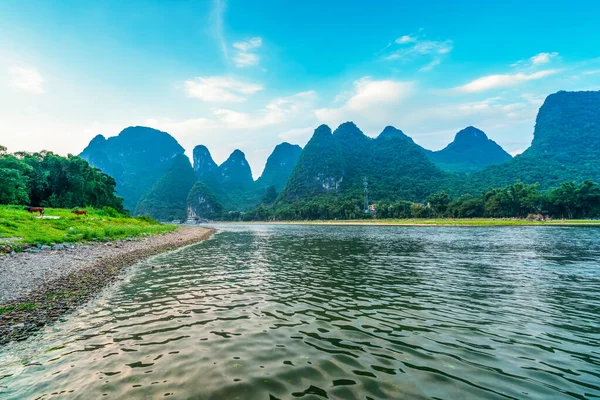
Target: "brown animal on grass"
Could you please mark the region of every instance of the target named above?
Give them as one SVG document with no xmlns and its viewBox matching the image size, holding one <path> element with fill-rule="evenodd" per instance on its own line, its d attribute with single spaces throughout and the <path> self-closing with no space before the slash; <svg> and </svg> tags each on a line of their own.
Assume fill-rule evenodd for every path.
<svg viewBox="0 0 600 400">
<path fill-rule="evenodd" d="M 42 215 L 43 216 L 45 211 L 43 207 L 24 207 L 24 210 L 29 212 L 30 213 L 39 213 L 41 218 Z"/>
<path fill-rule="evenodd" d="M 87 211 L 85 210 L 75 210 L 71 211 L 73 214 L 78 215 L 86 215 L 87 217 Z"/>
</svg>

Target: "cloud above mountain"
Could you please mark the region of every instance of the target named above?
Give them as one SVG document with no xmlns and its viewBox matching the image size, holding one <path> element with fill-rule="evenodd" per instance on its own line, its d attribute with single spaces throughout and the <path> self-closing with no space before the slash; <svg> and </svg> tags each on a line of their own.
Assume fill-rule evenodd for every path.
<svg viewBox="0 0 600 400">
<path fill-rule="evenodd" d="M 200 99 L 205 102 L 243 102 L 247 100 L 247 96 L 251 95 L 264 89 L 262 85 L 239 80 L 235 78 L 226 76 L 212 76 L 208 77 L 198 77 L 185 81 L 184 86 L 188 97 Z"/>
</svg>

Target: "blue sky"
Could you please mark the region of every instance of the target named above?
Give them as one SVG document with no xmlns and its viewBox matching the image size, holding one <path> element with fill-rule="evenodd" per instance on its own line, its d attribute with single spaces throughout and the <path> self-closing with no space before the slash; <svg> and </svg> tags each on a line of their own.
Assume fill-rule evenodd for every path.
<svg viewBox="0 0 600 400">
<path fill-rule="evenodd" d="M 600 2 L 594 1 L 433 1 L 425 2 L 375 1 L 249 1 L 226 0 L 141 2 L 99 1 L 7 1 L 0 2 L 0 142 L 12 151 L 49 149 L 62 154 L 79 153 L 98 132 L 111 137 L 129 125 L 146 125 L 169 132 L 190 152 L 196 144 L 205 144 L 220 163 L 237 147 L 246 153 L 256 178 L 274 146 L 284 140 L 304 146 L 318 124 L 326 123 L 333 127 L 352 119 L 367 135 L 376 136 L 387 124 L 396 126 L 426 148 L 440 149 L 450 142 L 457 131 L 471 124 L 480 128 L 508 151 L 517 154 L 531 143 L 536 112 L 547 95 L 559 90 L 600 90 Z"/>
</svg>

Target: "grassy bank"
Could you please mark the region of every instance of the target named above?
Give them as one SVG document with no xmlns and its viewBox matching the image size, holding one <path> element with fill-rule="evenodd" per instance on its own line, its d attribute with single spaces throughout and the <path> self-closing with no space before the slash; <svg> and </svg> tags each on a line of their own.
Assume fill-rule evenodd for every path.
<svg viewBox="0 0 600 400">
<path fill-rule="evenodd" d="M 441 219 L 379 219 L 357 220 L 324 220 L 304 221 L 281 221 L 269 222 L 269 224 L 294 224 L 317 225 L 358 225 L 391 226 L 395 225 L 402 226 L 596 226 L 600 227 L 600 220 L 570 220 L 536 221 L 530 221 L 519 219 L 493 219 L 489 218 L 457 219 Z"/>
<path fill-rule="evenodd" d="M 122 239 L 128 237 L 169 232 L 177 228 L 174 226 L 162 224 L 148 218 L 136 218 L 124 216 L 117 213 L 113 209 L 101 210 L 87 209 L 88 216 L 77 216 L 71 213 L 71 210 L 49 208 L 45 210 L 45 218 L 38 218 L 38 214 L 30 214 L 21 207 L 17 206 L 0 206 L 0 243 L 8 243 L 18 248 L 19 244 L 44 244 L 111 239 Z"/>
</svg>

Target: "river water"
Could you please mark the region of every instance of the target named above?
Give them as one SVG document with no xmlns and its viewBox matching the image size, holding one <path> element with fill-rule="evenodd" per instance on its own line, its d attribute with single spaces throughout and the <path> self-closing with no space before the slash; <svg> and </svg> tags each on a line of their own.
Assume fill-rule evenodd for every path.
<svg viewBox="0 0 600 400">
<path fill-rule="evenodd" d="M 96 300 L 32 338 L 0 348 L 0 398 L 9 399 L 65 397 L 86 399 L 109 398 L 286 399 L 341 399 L 600 398 L 600 229 L 544 227 L 371 227 L 226 225 L 209 241 L 155 257 L 130 269 L 122 281 L 104 291 Z"/>
</svg>

